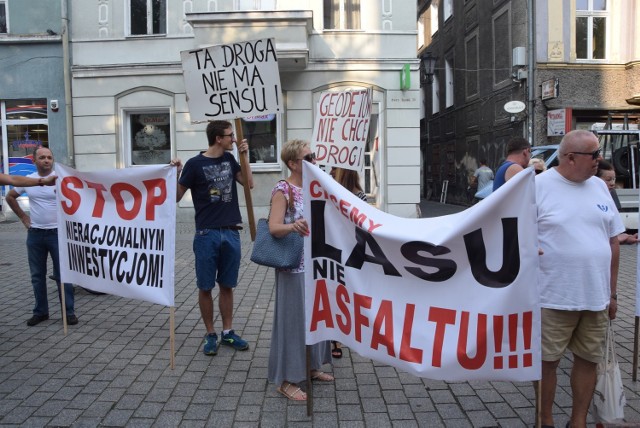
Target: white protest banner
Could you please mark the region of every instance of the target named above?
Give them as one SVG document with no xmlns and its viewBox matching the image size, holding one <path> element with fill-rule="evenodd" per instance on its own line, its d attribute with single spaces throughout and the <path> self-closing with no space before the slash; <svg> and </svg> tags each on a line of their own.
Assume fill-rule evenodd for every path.
<svg viewBox="0 0 640 428">
<path fill-rule="evenodd" d="M 56 184 L 58 211 L 58 235 L 60 258 L 61 281 L 73 283 L 92 290 L 174 307 L 174 280 L 176 197 L 176 167 L 167 166 L 150 166 L 95 172 L 80 172 L 60 164 L 56 164 L 56 172 L 59 177 Z"/>
<path fill-rule="evenodd" d="M 399 218 L 375 209 L 341 186 L 318 168 L 305 162 L 303 166 L 305 217 L 310 224 L 311 235 L 305 242 L 305 278 L 306 344 L 312 344 L 324 340 L 338 340 L 360 355 L 398 368 L 421 377 L 451 381 L 474 380 L 497 380 L 524 381 L 541 379 L 539 291 L 537 285 L 538 256 L 534 180 L 533 171 L 523 171 L 483 201 L 456 215 L 425 219 Z"/>
<path fill-rule="evenodd" d="M 371 109 L 372 93 L 371 88 L 338 92 L 322 92 L 317 107 L 312 138 L 312 147 L 317 157 L 317 163 L 329 167 L 339 167 L 362 172 L 364 165 L 365 147 L 369 132 Z"/>
<path fill-rule="evenodd" d="M 280 79 L 276 54 L 275 41 L 270 38 L 190 50 L 181 52 L 183 74 L 188 104 L 192 122 L 233 119 L 279 112 L 283 110 Z"/>
</svg>

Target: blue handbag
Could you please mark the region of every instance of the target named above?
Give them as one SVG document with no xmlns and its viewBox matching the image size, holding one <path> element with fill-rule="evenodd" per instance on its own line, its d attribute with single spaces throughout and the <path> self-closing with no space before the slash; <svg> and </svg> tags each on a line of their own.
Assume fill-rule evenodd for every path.
<svg viewBox="0 0 640 428">
<path fill-rule="evenodd" d="M 304 241 L 302 236 L 297 233 L 292 232 L 280 238 L 274 237 L 269 230 L 268 219 L 262 218 L 258 220 L 255 241 L 250 259 L 255 263 L 265 266 L 282 269 L 294 269 L 298 267 L 302 258 Z M 289 202 L 287 211 L 293 221 L 293 199 L 290 184 L 289 186 Z"/>
</svg>

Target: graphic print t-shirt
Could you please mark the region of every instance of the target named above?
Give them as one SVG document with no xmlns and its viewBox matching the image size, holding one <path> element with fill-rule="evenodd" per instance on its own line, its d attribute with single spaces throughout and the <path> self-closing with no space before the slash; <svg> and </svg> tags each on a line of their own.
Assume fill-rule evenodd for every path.
<svg viewBox="0 0 640 428">
<path fill-rule="evenodd" d="M 183 169 L 179 183 L 191 190 L 195 211 L 196 230 L 236 225 L 242 222 L 238 202 L 237 189 L 235 177 L 240 170 L 240 166 L 231 153 L 226 153 L 220 158 L 210 158 L 200 154 L 188 160 Z"/>
</svg>

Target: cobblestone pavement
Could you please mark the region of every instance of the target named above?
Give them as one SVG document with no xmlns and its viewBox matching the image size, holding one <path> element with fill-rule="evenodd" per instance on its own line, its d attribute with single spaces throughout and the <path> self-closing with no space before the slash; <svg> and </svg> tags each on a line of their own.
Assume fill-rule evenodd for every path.
<svg viewBox="0 0 640 428">
<path fill-rule="evenodd" d="M 314 384 L 313 416 L 307 417 L 306 405 L 287 401 L 266 380 L 273 310 L 274 280 L 273 271 L 249 262 L 250 239 L 246 229 L 242 232 L 243 254 L 239 285 L 236 289 L 234 327 L 251 345 L 249 351 L 237 353 L 224 346 L 214 358 L 202 354 L 203 328 L 198 310 L 191 244 L 192 223 L 179 223 L 177 228 L 175 270 L 176 277 L 175 370 L 169 369 L 169 308 L 107 295 L 94 295 L 76 287 L 76 313 L 81 321 L 63 334 L 59 305 L 51 304 L 50 319 L 35 327 L 25 326 L 33 305 L 25 248 L 26 233 L 19 222 L 0 222 L 0 294 L 3 303 L 0 309 L 0 426 L 99 426 L 217 426 L 278 427 L 282 426 L 407 427 L 484 427 L 495 426 L 508 427 L 531 426 L 534 422 L 534 393 L 529 383 L 491 382 L 464 382 L 450 383 L 417 378 L 385 365 L 361 357 L 344 348 L 344 357 L 334 363 L 335 384 Z M 626 420 L 640 423 L 640 383 L 631 381 L 633 343 L 636 249 L 625 245 L 623 249 L 619 288 L 618 351 L 628 402 Z M 571 363 L 565 358 L 562 362 L 555 408 L 557 426 L 565 426 L 571 404 L 568 371 Z M 422 209 L 423 215 L 442 215 L 462 209 L 425 203 Z M 49 302 L 56 302 L 55 285 L 49 282 Z"/>
</svg>

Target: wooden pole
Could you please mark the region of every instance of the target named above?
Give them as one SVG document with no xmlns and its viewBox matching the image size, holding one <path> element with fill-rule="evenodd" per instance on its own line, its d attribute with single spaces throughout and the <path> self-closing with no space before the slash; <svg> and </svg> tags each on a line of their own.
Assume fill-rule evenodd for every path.
<svg viewBox="0 0 640 428">
<path fill-rule="evenodd" d="M 313 407 L 313 390 L 311 374 L 311 345 L 306 345 L 306 358 L 307 380 L 306 384 L 307 386 L 307 416 L 311 417 L 313 412 L 312 413 Z"/>
<path fill-rule="evenodd" d="M 633 357 L 633 361 L 632 380 L 635 381 L 637 380 L 638 362 L 638 336 L 640 324 L 640 317 L 636 315 L 635 319 L 634 334 L 634 344 Z"/>
<path fill-rule="evenodd" d="M 175 363 L 175 311 L 175 307 L 171 306 L 170 308 L 170 368 L 174 371 Z"/>
<path fill-rule="evenodd" d="M 61 308 L 63 323 L 63 331 L 65 336 L 66 336 L 68 332 L 68 328 L 66 316 L 66 303 L 65 294 L 64 283 L 61 281 L 56 281 L 61 298 L 61 304 L 62 308 Z"/>
<path fill-rule="evenodd" d="M 256 234 L 256 224 L 253 209 L 251 191 L 250 187 L 248 184 L 248 170 L 250 167 L 248 157 L 240 154 L 240 163 L 242 171 L 243 180 L 245 184 L 243 186 L 248 218 L 251 240 L 254 241 Z M 235 129 L 237 141 L 241 142 L 244 138 L 243 133 L 242 123 L 241 119 L 235 119 Z"/>
</svg>

